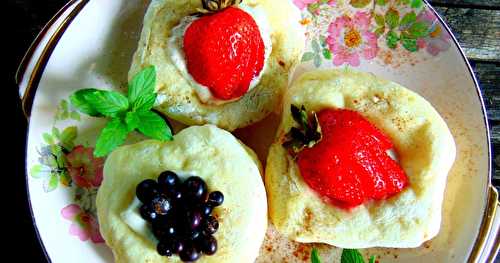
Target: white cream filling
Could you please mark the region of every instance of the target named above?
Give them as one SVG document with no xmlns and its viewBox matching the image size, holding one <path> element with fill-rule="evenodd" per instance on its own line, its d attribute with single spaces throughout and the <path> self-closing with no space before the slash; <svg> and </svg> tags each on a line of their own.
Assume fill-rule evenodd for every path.
<svg viewBox="0 0 500 263">
<path fill-rule="evenodd" d="M 149 223 L 142 218 L 140 214 L 140 207 L 142 206 L 142 202 L 135 196 L 133 200 L 130 204 L 127 209 L 120 214 L 120 216 L 125 223 L 137 234 L 150 242 L 155 245 L 158 241 L 152 232 L 152 229 Z M 191 176 L 195 176 L 195 173 L 191 172 L 179 171 L 174 171 L 179 177 L 182 181 L 186 179 Z"/>
<path fill-rule="evenodd" d="M 198 17 L 192 16 L 187 16 L 180 20 L 178 25 L 173 28 L 171 35 L 168 40 L 168 49 L 170 54 L 170 58 L 181 73 L 192 85 L 199 98 L 203 103 L 215 105 L 219 105 L 231 102 L 240 99 L 222 100 L 214 97 L 209 88 L 195 81 L 187 70 L 185 56 L 183 50 L 183 38 L 186 30 L 192 22 L 199 18 Z M 248 92 L 258 84 L 267 67 L 267 62 L 272 50 L 272 45 L 270 36 L 271 32 L 271 29 L 264 10 L 260 6 L 252 7 L 242 4 L 241 3 L 238 7 L 252 16 L 258 27 L 265 46 L 264 62 L 263 67 L 257 76 L 253 78 L 250 84 Z"/>
</svg>

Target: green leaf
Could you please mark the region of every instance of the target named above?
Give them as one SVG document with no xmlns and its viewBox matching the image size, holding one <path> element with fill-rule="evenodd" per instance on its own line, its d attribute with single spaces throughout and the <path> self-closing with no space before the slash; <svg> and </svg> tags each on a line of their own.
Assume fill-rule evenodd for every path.
<svg viewBox="0 0 500 263">
<path fill-rule="evenodd" d="M 343 249 L 341 257 L 341 263 L 364 263 L 364 260 L 360 252 L 356 249 Z"/>
<path fill-rule="evenodd" d="M 55 139 L 54 138 L 51 134 L 47 133 L 43 133 L 42 137 L 46 144 L 47 144 L 51 145 L 55 143 Z"/>
<path fill-rule="evenodd" d="M 315 53 L 319 53 L 320 51 L 320 47 L 317 41 L 315 40 L 313 40 L 312 43 L 312 49 L 313 49 Z"/>
<path fill-rule="evenodd" d="M 413 24 L 412 24 L 408 30 L 409 33 L 411 37 L 416 38 L 424 37 L 429 34 L 429 29 L 426 23 L 422 22 L 417 22 Z"/>
<path fill-rule="evenodd" d="M 139 127 L 140 123 L 140 120 L 136 113 L 137 112 L 127 112 L 125 119 L 125 122 L 127 126 L 128 131 L 130 132 L 134 130 Z"/>
<path fill-rule="evenodd" d="M 323 47 L 327 47 L 326 37 L 322 35 L 320 35 L 319 38 L 320 45 Z"/>
<path fill-rule="evenodd" d="M 395 49 L 397 47 L 397 43 L 399 40 L 399 38 L 397 34 L 393 31 L 389 31 L 386 36 L 387 46 L 392 49 Z"/>
<path fill-rule="evenodd" d="M 396 28 L 399 24 L 399 12 L 396 10 L 392 8 L 388 10 L 385 15 L 385 20 L 390 29 L 392 29 Z"/>
<path fill-rule="evenodd" d="M 417 8 L 417 9 L 422 7 L 423 5 L 423 1 L 421 0 L 412 0 L 411 5 L 412 8 Z"/>
<path fill-rule="evenodd" d="M 373 254 L 369 259 L 369 263 L 375 263 L 375 257 Z"/>
<path fill-rule="evenodd" d="M 380 26 L 384 26 L 385 22 L 384 16 L 380 14 L 375 14 L 374 18 L 377 25 Z"/>
<path fill-rule="evenodd" d="M 67 171 L 61 171 L 63 172 L 59 173 L 59 181 L 61 185 L 65 186 L 69 186 L 72 180 Z"/>
<path fill-rule="evenodd" d="M 314 64 L 316 68 L 320 67 L 321 65 L 321 56 L 319 54 L 315 54 L 314 59 Z"/>
<path fill-rule="evenodd" d="M 57 139 L 60 139 L 61 134 L 58 128 L 54 126 L 52 129 L 52 136 Z"/>
<path fill-rule="evenodd" d="M 330 50 L 325 48 L 322 53 L 324 58 L 327 59 L 332 59 L 332 54 Z"/>
<path fill-rule="evenodd" d="M 406 14 L 401 20 L 401 26 L 405 27 L 408 26 L 416 21 L 416 13 L 412 11 L 412 12 Z"/>
<path fill-rule="evenodd" d="M 315 54 L 312 52 L 305 52 L 302 57 L 301 61 L 304 62 L 309 61 L 313 59 Z"/>
<path fill-rule="evenodd" d="M 350 0 L 351 7 L 352 6 L 356 8 L 361 8 L 366 7 L 370 2 L 371 4 L 371 0 Z"/>
<path fill-rule="evenodd" d="M 127 125 L 119 118 L 115 118 L 109 121 L 99 136 L 96 143 L 96 147 L 94 151 L 94 156 L 98 157 L 102 157 L 107 155 L 117 147 L 124 143 L 128 133 Z"/>
<path fill-rule="evenodd" d="M 70 100 L 73 106 L 78 110 L 90 116 L 96 117 L 100 117 L 103 116 L 93 105 L 88 102 L 85 95 L 90 94 L 96 91 L 99 91 L 96 89 L 82 89 L 77 91 L 70 96 Z"/>
<path fill-rule="evenodd" d="M 40 164 L 36 164 L 31 167 L 30 172 L 31 177 L 36 178 L 41 178 L 44 171 L 43 170 L 44 166 Z"/>
<path fill-rule="evenodd" d="M 80 115 L 77 111 L 72 111 L 70 114 L 70 118 L 74 120 L 79 121 L 81 120 Z"/>
<path fill-rule="evenodd" d="M 51 173 L 49 177 L 44 182 L 44 191 L 46 192 L 50 192 L 56 189 L 58 185 L 59 181 L 58 175 L 55 173 Z"/>
<path fill-rule="evenodd" d="M 141 110 L 145 111 L 150 110 L 153 106 L 156 99 L 155 87 L 156 85 L 156 71 L 154 66 L 149 66 L 141 71 L 133 77 L 132 81 L 128 84 L 128 100 L 131 106 L 132 110 Z"/>
<path fill-rule="evenodd" d="M 321 263 L 321 260 L 318 254 L 318 252 L 316 248 L 313 248 L 311 252 L 311 263 Z"/>
<path fill-rule="evenodd" d="M 161 116 L 154 112 L 149 111 L 147 112 L 136 112 L 135 116 L 137 116 L 139 120 L 139 124 L 137 128 L 142 134 L 151 138 L 163 141 L 169 140 L 173 140 L 172 132 L 164 120 Z"/>
<path fill-rule="evenodd" d="M 373 32 L 378 36 L 379 38 L 385 31 L 385 26 L 383 26 L 378 28 Z"/>
<path fill-rule="evenodd" d="M 63 111 L 67 112 L 68 110 L 68 102 L 65 100 L 61 100 L 60 103 L 60 107 Z"/>
<path fill-rule="evenodd" d="M 386 0 L 376 0 L 376 4 L 382 6 L 386 5 Z"/>
<path fill-rule="evenodd" d="M 405 49 L 411 52 L 415 52 L 418 51 L 417 41 L 415 38 L 411 38 L 403 34 L 401 38 L 401 42 L 402 44 Z"/>
<path fill-rule="evenodd" d="M 74 140 L 76 139 L 77 135 L 77 127 L 75 126 L 71 126 L 66 128 L 65 128 L 61 135 L 61 139 L 60 140 L 64 148 L 65 148 L 70 151 L 73 149 L 74 145 Z"/>
<path fill-rule="evenodd" d="M 83 96 L 88 104 L 93 108 L 103 115 L 110 117 L 115 117 L 124 112 L 129 108 L 129 104 L 128 100 L 125 96 L 120 93 L 115 91 L 100 90 L 96 90 L 85 94 Z"/>
</svg>

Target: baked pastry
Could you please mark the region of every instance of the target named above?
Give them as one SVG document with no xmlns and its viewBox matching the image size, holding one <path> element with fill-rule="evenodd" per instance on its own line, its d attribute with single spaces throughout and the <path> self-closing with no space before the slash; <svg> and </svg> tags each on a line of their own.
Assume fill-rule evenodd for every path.
<svg viewBox="0 0 500 263">
<path fill-rule="evenodd" d="M 446 124 L 430 103 L 417 94 L 393 82 L 387 81 L 370 74 L 346 70 L 322 70 L 305 73 L 296 80 L 285 96 L 283 106 L 283 117 L 274 143 L 271 147 L 267 161 L 265 180 L 269 203 L 270 217 L 277 230 L 291 239 L 300 242 L 318 242 L 346 248 L 389 247 L 399 248 L 417 247 L 437 234 L 440 227 L 442 204 L 447 175 L 454 161 L 456 150 L 453 138 Z M 306 122 L 305 135 L 303 125 L 296 122 Z M 297 138 L 305 143 L 297 144 Z M 392 154 L 386 150 L 392 149 Z"/>
<path fill-rule="evenodd" d="M 267 203 L 265 190 L 260 173 L 260 165 L 254 153 L 229 133 L 212 125 L 188 127 L 174 136 L 174 141 L 162 142 L 150 140 L 118 148 L 107 158 L 104 168 L 104 178 L 97 196 L 97 208 L 100 230 L 107 244 L 112 249 L 116 262 L 182 262 L 178 256 L 162 257 L 157 252 L 157 242 L 139 213 L 137 204 L 136 187 L 142 180 L 155 178 L 165 170 L 174 171 L 183 179 L 192 174 L 201 178 L 208 184 L 209 191 L 217 190 L 224 194 L 224 203 L 213 210 L 212 214 L 218 219 L 219 225 L 218 230 L 214 235 L 218 243 L 218 249 L 214 255 L 201 257 L 198 262 L 253 262 L 257 256 L 267 228 Z"/>
<path fill-rule="evenodd" d="M 284 91 L 287 86 L 290 73 L 299 61 L 305 42 L 304 32 L 299 22 L 301 12 L 288 0 L 250 0 L 238 5 L 234 1 L 196 0 L 181 1 L 165 0 L 152 0 L 146 14 L 141 37 L 128 76 L 133 76 L 143 68 L 150 65 L 156 66 L 158 99 L 155 108 L 171 118 L 188 125 L 203 124 L 210 123 L 230 131 L 253 123 L 262 119 L 279 105 Z"/>
</svg>

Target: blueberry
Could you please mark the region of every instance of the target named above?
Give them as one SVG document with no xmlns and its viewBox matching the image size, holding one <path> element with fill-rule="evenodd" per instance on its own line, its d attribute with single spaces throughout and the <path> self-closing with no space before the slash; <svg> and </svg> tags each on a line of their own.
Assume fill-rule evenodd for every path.
<svg viewBox="0 0 500 263">
<path fill-rule="evenodd" d="M 209 216 L 212 212 L 213 208 L 212 206 L 206 203 L 199 205 L 197 208 L 201 213 L 203 217 Z"/>
<path fill-rule="evenodd" d="M 201 212 L 196 209 L 194 210 L 188 210 L 186 213 L 186 218 L 185 218 L 187 225 L 190 230 L 195 230 L 201 223 L 203 219 Z"/>
<path fill-rule="evenodd" d="M 175 240 L 174 238 L 173 245 L 173 252 L 177 254 L 181 253 L 184 248 L 184 246 L 185 242 L 182 240 L 178 238 L 176 238 Z"/>
<path fill-rule="evenodd" d="M 201 238 L 200 247 L 203 253 L 207 255 L 212 255 L 216 253 L 217 249 L 217 240 L 211 235 L 207 236 L 203 236 L 205 237 Z"/>
<path fill-rule="evenodd" d="M 200 237 L 200 231 L 196 230 L 192 230 L 194 231 L 189 231 L 184 234 L 184 237 L 189 240 L 195 240 Z"/>
<path fill-rule="evenodd" d="M 161 173 L 157 180 L 159 185 L 162 186 L 170 187 L 179 184 L 180 180 L 176 173 L 175 173 L 171 171 L 165 171 Z"/>
<path fill-rule="evenodd" d="M 184 183 L 184 189 L 183 187 L 185 197 L 188 201 L 193 202 L 201 202 L 205 200 L 207 195 L 207 186 L 205 182 L 201 178 L 196 176 L 192 176 L 187 179 Z"/>
<path fill-rule="evenodd" d="M 213 234 L 217 231 L 219 227 L 219 223 L 217 219 L 214 217 L 213 216 L 209 216 L 204 220 L 202 229 L 205 234 L 209 235 Z"/>
<path fill-rule="evenodd" d="M 151 179 L 147 179 L 138 184 L 136 188 L 136 195 L 139 200 L 143 203 L 148 203 L 153 197 L 159 193 L 158 185 L 157 182 Z"/>
<path fill-rule="evenodd" d="M 151 222 L 157 218 L 158 216 L 158 215 L 151 206 L 144 204 L 139 208 L 139 210 L 140 214 L 143 219 L 149 222 Z"/>
<path fill-rule="evenodd" d="M 157 239 L 162 240 L 163 238 L 172 237 L 176 235 L 177 231 L 174 225 L 157 221 L 153 223 L 152 228 L 153 233 Z"/>
<path fill-rule="evenodd" d="M 208 204 L 214 207 L 219 206 L 223 203 L 224 199 L 224 195 L 219 191 L 214 191 L 209 194 L 207 202 Z"/>
<path fill-rule="evenodd" d="M 173 252 L 173 248 L 172 243 L 168 241 L 163 241 L 162 239 L 157 245 L 157 252 L 162 256 L 172 256 Z"/>
<path fill-rule="evenodd" d="M 182 192 L 176 187 L 174 187 L 167 190 L 167 196 L 171 198 L 174 201 L 181 201 L 182 197 Z"/>
<path fill-rule="evenodd" d="M 170 199 L 167 198 L 161 195 L 157 195 L 152 199 L 151 204 L 155 212 L 160 215 L 166 215 L 171 208 L 172 207 Z"/>
<path fill-rule="evenodd" d="M 189 244 L 189 243 L 185 245 L 183 249 L 179 254 L 181 260 L 186 262 L 190 262 L 195 261 L 199 259 L 201 255 L 196 247 L 192 244 Z"/>
</svg>

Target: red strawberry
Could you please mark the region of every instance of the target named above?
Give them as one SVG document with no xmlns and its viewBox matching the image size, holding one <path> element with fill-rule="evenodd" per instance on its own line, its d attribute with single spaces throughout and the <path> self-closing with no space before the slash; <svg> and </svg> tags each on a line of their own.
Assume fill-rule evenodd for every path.
<svg viewBox="0 0 500 263">
<path fill-rule="evenodd" d="M 388 198 L 402 191 L 409 184 L 406 175 L 397 162 L 390 158 L 385 152 L 393 147 L 390 139 L 358 113 L 350 110 L 337 110 L 328 109 L 320 111 L 317 115 L 323 138 L 311 148 L 306 148 L 298 153 L 297 160 L 301 175 L 309 186 L 321 195 L 327 198 L 337 205 L 348 208 L 356 206 L 370 199 L 379 200 Z"/>
<path fill-rule="evenodd" d="M 217 98 L 225 100 L 237 98 L 245 94 L 248 90 L 252 79 L 257 76 L 263 68 L 265 51 L 265 46 L 258 27 L 253 18 L 247 12 L 235 7 L 229 7 L 218 12 L 203 16 L 192 23 L 185 32 L 183 45 L 188 71 L 197 82 L 209 88 L 213 95 Z"/>
</svg>

